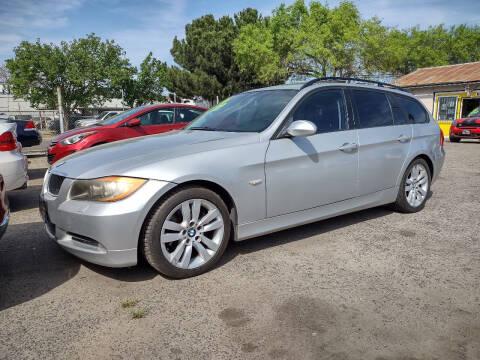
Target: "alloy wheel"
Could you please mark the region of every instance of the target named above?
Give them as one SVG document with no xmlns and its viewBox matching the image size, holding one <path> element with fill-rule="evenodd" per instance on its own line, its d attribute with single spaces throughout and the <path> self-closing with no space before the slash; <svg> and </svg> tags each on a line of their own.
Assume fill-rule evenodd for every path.
<svg viewBox="0 0 480 360">
<path fill-rule="evenodd" d="M 225 227 L 224 220 L 219 209 L 212 203 L 204 199 L 191 199 L 183 202 L 175 207 L 168 215 L 163 224 L 160 239 L 162 252 L 165 258 L 173 265 L 178 268 L 185 269 L 193 269 L 202 266 L 212 258 L 220 247 L 223 238 Z"/>
<path fill-rule="evenodd" d="M 413 207 L 417 207 L 421 205 L 425 200 L 428 192 L 429 180 L 428 173 L 425 167 L 421 164 L 417 162 L 412 168 L 406 179 L 405 187 L 405 191 L 406 199 L 409 205 Z"/>
</svg>

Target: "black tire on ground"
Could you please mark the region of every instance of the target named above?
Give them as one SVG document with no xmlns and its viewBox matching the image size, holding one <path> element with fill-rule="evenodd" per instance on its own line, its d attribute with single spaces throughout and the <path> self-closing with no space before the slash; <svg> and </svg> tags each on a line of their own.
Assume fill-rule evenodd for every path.
<svg viewBox="0 0 480 360">
<path fill-rule="evenodd" d="M 456 142 L 454 143 L 460 142 L 461 138 L 453 137 L 454 136 L 449 136 L 450 143 L 451 142 Z"/>
<path fill-rule="evenodd" d="M 185 187 L 173 192 L 156 207 L 153 209 L 144 226 L 143 236 L 140 240 L 140 245 L 142 253 L 149 264 L 159 272 L 171 278 L 180 279 L 199 275 L 205 272 L 214 266 L 222 256 L 229 242 L 231 225 L 229 212 L 225 204 L 219 195 L 208 189 L 201 187 Z M 160 236 L 164 222 L 169 214 L 176 206 L 189 199 L 204 199 L 212 203 L 217 207 L 221 214 L 224 222 L 224 233 L 221 243 L 214 256 L 201 266 L 193 269 L 182 269 L 171 264 L 165 257 L 162 252 L 160 240 Z"/>
<path fill-rule="evenodd" d="M 397 211 L 405 213 L 414 213 L 419 211 L 423 209 L 428 199 L 428 192 L 430 191 L 431 181 L 431 176 L 430 169 L 427 163 L 424 159 L 420 158 L 415 158 L 410 164 L 407 168 L 402 178 L 396 200 L 393 204 L 393 208 Z M 409 174 L 412 169 L 416 164 L 421 164 L 426 169 L 428 178 L 428 183 L 427 194 L 422 204 L 416 207 L 411 206 L 408 202 L 406 197 L 405 188 L 406 181 Z"/>
</svg>

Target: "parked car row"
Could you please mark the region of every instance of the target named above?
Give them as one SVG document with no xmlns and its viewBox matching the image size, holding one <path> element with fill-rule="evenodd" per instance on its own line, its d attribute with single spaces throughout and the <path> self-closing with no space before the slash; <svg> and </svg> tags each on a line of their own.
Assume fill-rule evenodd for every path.
<svg viewBox="0 0 480 360">
<path fill-rule="evenodd" d="M 132 109 L 106 119 L 90 127 L 85 127 L 69 131 L 61 134 L 52 140 L 47 149 L 48 155 L 48 163 L 53 164 L 66 156 L 88 148 L 120 140 L 165 132 L 182 128 L 207 109 L 195 106 L 177 104 L 173 105 L 166 105 L 148 105 Z"/>
<path fill-rule="evenodd" d="M 22 145 L 17 141 L 16 134 L 16 123 L 0 123 L 0 174 L 3 178 L 6 185 L 6 190 L 8 191 L 20 188 L 26 187 L 28 178 L 27 174 L 28 160 L 22 153 Z"/>
<path fill-rule="evenodd" d="M 400 211 L 412 214 L 424 208 L 431 185 L 441 171 L 445 154 L 443 148 L 444 136 L 426 108 L 412 95 L 402 89 L 379 83 L 374 86 L 356 83 L 350 79 L 317 79 L 302 85 L 284 85 L 249 91 L 233 96 L 206 112 L 196 107 L 164 106 L 133 109 L 106 120 L 100 126 L 72 132 L 55 139 L 49 150 L 49 161 L 53 164 L 46 175 L 40 197 L 40 209 L 48 235 L 67 251 L 87 261 L 106 266 L 121 267 L 136 265 L 140 253 L 159 272 L 173 278 L 183 278 L 204 273 L 219 261 L 230 240 L 237 241 L 359 210 L 391 203 Z M 188 113 L 202 114 L 182 129 L 152 136 L 141 136 L 180 128 L 189 122 Z M 95 147 L 99 142 L 127 139 Z"/>
<path fill-rule="evenodd" d="M 21 143 L 22 147 L 29 147 L 39 145 L 42 141 L 42 136 L 37 130 L 33 121 L 29 120 L 14 119 L 7 117 L 0 117 L 0 123 L 11 123 L 16 124 L 16 128 L 17 140 Z"/>
<path fill-rule="evenodd" d="M 9 215 L 8 200 L 5 192 L 26 187 L 28 178 L 27 172 L 28 164 L 28 160 L 22 153 L 22 145 L 17 141 L 16 134 L 17 123 L 13 122 L 0 122 L 0 239 L 3 235 L 9 222 Z"/>
</svg>

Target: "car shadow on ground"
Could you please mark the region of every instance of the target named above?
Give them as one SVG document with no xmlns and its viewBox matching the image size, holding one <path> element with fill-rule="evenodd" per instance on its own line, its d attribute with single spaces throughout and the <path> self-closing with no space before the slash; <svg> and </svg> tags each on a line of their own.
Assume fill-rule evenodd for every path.
<svg viewBox="0 0 480 360">
<path fill-rule="evenodd" d="M 29 180 L 43 179 L 47 170 L 47 168 L 32 168 L 34 169 L 29 169 L 28 172 Z"/>
<path fill-rule="evenodd" d="M 38 207 L 38 201 L 42 186 L 40 185 L 31 185 L 25 189 L 19 190 L 9 191 L 8 195 L 10 206 L 10 211 L 13 213 L 25 210 L 33 209 Z"/>
<path fill-rule="evenodd" d="M 391 214 L 393 211 L 387 207 L 377 207 L 321 221 L 316 222 L 258 237 L 239 242 L 231 241 L 224 254 L 214 269 L 219 268 L 231 261 L 237 256 L 263 250 L 267 248 L 278 246 L 319 235 L 361 222 L 373 219 Z M 108 268 L 85 262 L 82 262 L 83 265 L 98 273 L 116 280 L 130 282 L 134 282 L 150 280 L 156 276 L 161 276 L 169 281 L 170 279 L 158 273 L 139 255 L 140 262 L 138 266 L 127 268 Z"/>
<path fill-rule="evenodd" d="M 238 242 L 231 242 L 224 255 L 217 265 L 219 267 L 233 260 L 236 256 L 264 250 L 264 249 L 283 245 L 289 243 L 324 234 L 335 230 L 362 222 L 389 215 L 395 212 L 387 207 L 378 207 L 370 209 L 364 210 L 320 221 L 300 226 L 247 240 Z"/>
<path fill-rule="evenodd" d="M 78 273 L 81 263 L 78 259 L 64 251 L 46 236 L 42 222 L 33 222 L 35 223 L 9 225 L 6 232 L 0 242 L 0 311 L 34 299 L 46 293 L 70 280 Z"/>
</svg>

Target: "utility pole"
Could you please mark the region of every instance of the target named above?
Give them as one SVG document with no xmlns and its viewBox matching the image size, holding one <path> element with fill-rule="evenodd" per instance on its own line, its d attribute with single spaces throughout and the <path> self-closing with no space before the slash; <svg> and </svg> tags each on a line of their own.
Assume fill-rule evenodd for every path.
<svg viewBox="0 0 480 360">
<path fill-rule="evenodd" d="M 63 114 L 62 97 L 61 90 L 60 86 L 57 86 L 58 105 L 59 115 L 59 121 L 60 129 L 60 133 L 63 133 L 64 131 L 64 118 Z"/>
</svg>

